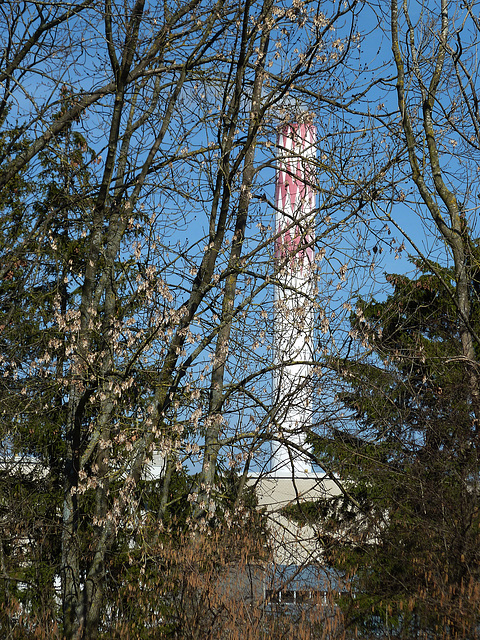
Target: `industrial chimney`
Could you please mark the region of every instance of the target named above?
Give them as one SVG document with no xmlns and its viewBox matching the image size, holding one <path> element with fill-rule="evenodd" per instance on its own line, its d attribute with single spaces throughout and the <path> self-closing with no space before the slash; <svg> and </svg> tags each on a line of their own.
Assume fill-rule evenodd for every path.
<svg viewBox="0 0 480 640">
<path fill-rule="evenodd" d="M 275 369 L 274 374 L 274 398 L 276 434 L 277 438 L 272 445 L 272 459 L 271 472 L 273 476 L 301 478 L 312 474 L 311 461 L 301 450 L 306 451 L 306 431 L 311 424 L 311 385 L 313 352 L 314 300 L 315 285 L 313 273 L 315 218 L 314 164 L 316 156 L 316 129 L 307 114 L 295 122 L 282 126 L 278 132 L 277 146 L 275 240 L 275 256 L 277 277 L 275 287 L 274 328 Z"/>
</svg>

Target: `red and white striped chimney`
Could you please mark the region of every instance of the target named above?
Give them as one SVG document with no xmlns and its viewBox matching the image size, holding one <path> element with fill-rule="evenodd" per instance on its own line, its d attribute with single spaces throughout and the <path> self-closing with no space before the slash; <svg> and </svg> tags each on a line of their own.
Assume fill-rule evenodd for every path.
<svg viewBox="0 0 480 640">
<path fill-rule="evenodd" d="M 315 199 L 314 180 L 316 152 L 316 129 L 307 116 L 294 123 L 288 124 L 279 129 L 277 144 L 275 247 L 277 282 L 275 286 L 275 343 L 274 399 L 276 411 L 277 440 L 273 443 L 271 473 L 278 477 L 305 477 L 312 474 L 311 462 L 306 454 L 306 431 L 311 424 L 311 385 L 313 354 L 314 300 L 315 286 L 313 272 L 315 221 Z"/>
</svg>

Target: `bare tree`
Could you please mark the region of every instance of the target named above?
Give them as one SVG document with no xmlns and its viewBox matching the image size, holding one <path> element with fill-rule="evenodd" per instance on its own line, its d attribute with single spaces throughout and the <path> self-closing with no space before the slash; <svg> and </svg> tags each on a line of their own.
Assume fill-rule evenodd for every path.
<svg viewBox="0 0 480 640">
<path fill-rule="evenodd" d="M 95 637 L 105 615 L 105 588 L 115 555 L 135 548 L 146 562 L 159 534 L 147 526 L 154 514 L 157 530 L 177 497 L 170 495 L 183 466 L 203 465 L 198 481 L 179 496 L 192 501 L 195 526 L 233 516 L 221 509 L 220 471 L 231 465 L 240 469 L 276 432 L 270 396 L 272 327 L 271 284 L 279 267 L 272 259 L 275 234 L 271 222 L 275 127 L 301 110 L 312 111 L 319 130 L 318 174 L 315 186 L 319 192 L 317 276 L 328 291 L 316 305 L 324 336 L 331 336 L 336 292 L 356 254 L 352 233 L 357 233 L 366 190 L 393 165 L 358 167 L 364 113 L 354 111 L 353 101 L 369 87 L 346 63 L 356 52 L 356 1 L 325 12 L 313 1 L 286 8 L 270 0 L 242 5 L 199 1 L 162 6 L 139 0 L 121 4 L 105 2 L 3 4 L 0 121 L 2 125 L 2 229 L 8 241 L 2 244 L 2 395 L 7 408 L 2 415 L 2 440 L 8 478 L 19 456 L 25 456 L 50 479 L 61 498 L 51 517 L 62 544 L 50 578 L 60 574 L 63 634 L 69 638 Z M 154 455 L 165 466 L 159 500 L 151 507 L 147 477 Z M 4 584 L 11 584 L 15 553 L 2 567 Z"/>
<path fill-rule="evenodd" d="M 390 274 L 389 281 L 395 292 L 387 298 L 370 299 L 365 294 L 352 309 L 351 347 L 330 361 L 337 370 L 337 405 L 318 449 L 343 481 L 345 493 L 332 510 L 341 521 L 331 541 L 332 557 L 358 580 L 349 611 L 351 625 L 371 633 L 422 638 L 426 632 L 441 637 L 471 637 L 478 633 L 478 475 L 479 471 L 478 434 L 478 235 L 477 212 L 478 137 L 477 86 L 478 23 L 474 3 L 399 3 L 393 0 L 384 15 L 385 41 L 379 46 L 386 58 L 385 71 L 393 69 L 394 81 L 387 85 L 380 107 L 372 117 L 387 158 L 398 152 L 400 159 L 391 175 L 394 182 L 380 181 L 365 195 L 374 214 L 402 236 L 411 257 L 415 275 Z M 332 524 L 327 509 L 322 513 L 326 531 Z"/>
</svg>

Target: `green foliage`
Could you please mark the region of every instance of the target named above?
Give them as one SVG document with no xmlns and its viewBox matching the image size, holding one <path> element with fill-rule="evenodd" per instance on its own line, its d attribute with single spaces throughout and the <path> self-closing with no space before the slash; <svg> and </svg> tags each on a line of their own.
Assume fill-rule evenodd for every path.
<svg viewBox="0 0 480 640">
<path fill-rule="evenodd" d="M 453 273 L 434 264 L 434 272 L 418 262 L 419 275 L 413 279 L 403 276 L 388 276 L 394 292 L 383 302 L 359 300 L 357 313 L 351 318 L 352 330 L 368 349 L 369 357 L 331 362 L 345 383 L 339 397 L 349 413 L 346 429 L 335 427 L 314 441 L 315 448 L 324 465 L 338 473 L 346 489 L 345 494 L 330 504 L 329 513 L 323 514 L 330 563 L 354 578 L 352 592 L 342 602 L 351 624 L 365 634 L 382 632 L 397 637 L 423 637 L 421 633 L 437 633 L 449 637 L 475 629 L 479 623 L 477 583 L 480 577 L 479 528 L 480 524 L 479 493 L 480 449 L 477 418 L 472 401 L 471 382 L 462 352 L 459 317 L 452 294 Z M 478 303 L 474 302 L 470 321 L 474 332 L 479 327 Z"/>
<path fill-rule="evenodd" d="M 88 164 L 93 157 L 83 137 L 70 127 L 64 130 L 41 155 L 41 169 L 36 176 L 36 181 L 26 183 L 21 172 L 0 192 L 0 253 L 2 260 L 0 292 L 0 501 L 2 512 L 2 574 L 0 601 L 6 614 L 5 625 L 9 616 L 20 624 L 20 616 L 30 620 L 29 624 L 35 627 L 33 620 L 58 619 L 59 593 L 55 588 L 61 565 L 61 519 L 63 495 L 63 479 L 66 466 L 66 416 L 68 411 L 64 383 L 66 372 L 66 332 L 58 325 L 58 314 L 66 312 L 77 294 L 75 278 L 84 260 L 83 230 L 87 229 L 89 200 L 84 195 L 90 189 Z M 2 134 L 0 141 L 0 155 L 21 153 L 28 141 L 22 138 L 21 131 L 13 130 Z"/>
</svg>

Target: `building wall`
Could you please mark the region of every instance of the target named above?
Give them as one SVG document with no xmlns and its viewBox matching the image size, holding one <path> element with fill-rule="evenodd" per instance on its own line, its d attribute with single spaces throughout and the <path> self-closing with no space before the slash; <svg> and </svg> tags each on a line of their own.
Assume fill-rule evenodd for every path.
<svg viewBox="0 0 480 640">
<path fill-rule="evenodd" d="M 333 480 L 324 474 L 313 475 L 309 477 L 274 477 L 270 476 L 257 478 L 251 477 L 249 481 L 250 486 L 255 486 L 259 509 L 264 508 L 267 515 L 271 538 L 274 562 L 280 565 L 304 565 L 322 561 L 322 551 L 317 528 L 312 526 L 300 526 L 294 521 L 286 517 L 282 511 L 285 507 L 303 502 L 323 499 L 339 495 L 340 490 Z"/>
</svg>

